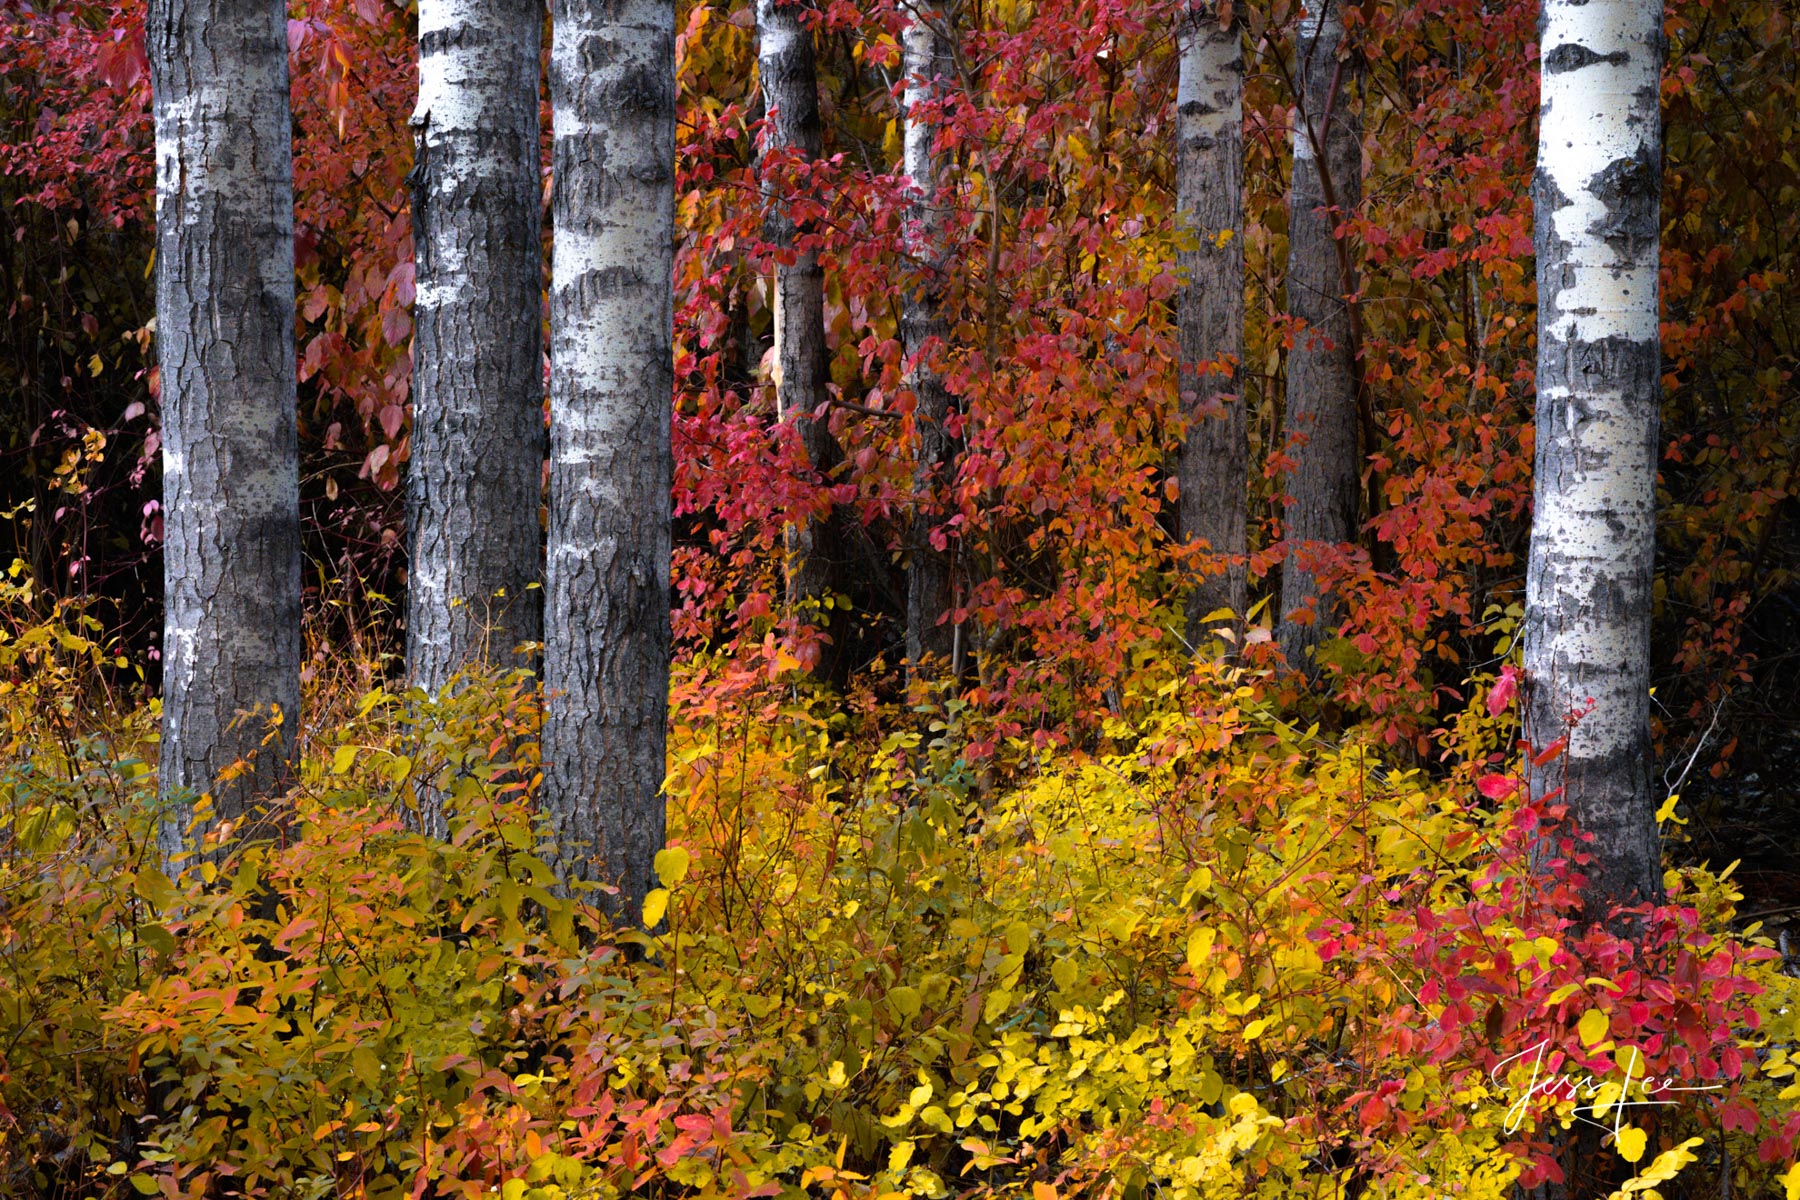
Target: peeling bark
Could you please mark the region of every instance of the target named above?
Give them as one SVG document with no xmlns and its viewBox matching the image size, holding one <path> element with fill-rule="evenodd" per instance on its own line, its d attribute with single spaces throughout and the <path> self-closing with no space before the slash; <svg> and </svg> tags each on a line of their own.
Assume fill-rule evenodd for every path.
<svg viewBox="0 0 1800 1200">
<path fill-rule="evenodd" d="M 1542 21 L 1542 111 L 1534 195 L 1539 292 L 1535 505 L 1528 571 L 1524 649 L 1527 737 L 1540 748 L 1568 734 L 1567 752 L 1531 772 L 1531 795 L 1541 801 L 1560 788 L 1573 820 L 1597 837 L 1591 848 L 1597 859 L 1584 895 L 1590 920 L 1604 920 L 1611 905 L 1661 899 L 1661 857 L 1652 796 L 1649 710 L 1650 624 L 1655 541 L 1655 497 L 1661 397 L 1658 286 L 1660 220 L 1662 7 L 1653 0 L 1545 0 Z"/>
<path fill-rule="evenodd" d="M 1288 359 L 1285 434 L 1294 467 L 1287 476 L 1285 530 L 1288 553 L 1283 565 L 1279 642 L 1289 665 L 1316 674 L 1312 652 L 1335 631 L 1338 609 L 1321 589 L 1313 556 L 1355 540 L 1360 523 L 1357 370 L 1348 297 L 1356 284 L 1340 255 L 1334 228 L 1357 208 L 1361 194 L 1361 127 L 1351 96 L 1356 64 L 1344 55 L 1341 0 L 1312 0 L 1301 19 L 1297 45 L 1299 95 L 1294 125 L 1287 278 L 1288 311 L 1300 327 Z M 1312 609 L 1311 621 L 1291 619 L 1296 612 Z"/>
<path fill-rule="evenodd" d="M 189 831 L 196 795 L 211 792 L 214 819 L 238 821 L 281 790 L 289 774 L 300 700 L 300 580 L 291 136 L 285 5 L 264 0 L 151 0 L 146 32 L 153 92 L 157 166 L 157 347 L 161 372 L 165 588 L 163 720 L 159 785 L 170 811 L 158 838 L 165 857 L 193 849 L 202 830 Z M 247 757 L 251 768 L 231 781 L 218 782 L 220 771 Z M 282 713 L 278 731 L 264 744 L 272 709 Z"/>
<path fill-rule="evenodd" d="M 1203 617 L 1224 607 L 1242 616 L 1247 606 L 1247 549 L 1248 449 L 1246 411 L 1236 375 L 1244 353 L 1243 171 L 1242 116 L 1244 63 L 1239 26 L 1227 8 L 1223 24 L 1216 4 L 1192 7 L 1179 31 L 1180 57 L 1177 103 L 1177 222 L 1195 241 L 1177 258 L 1184 282 L 1178 297 L 1181 406 L 1189 422 L 1178 460 L 1179 528 L 1182 539 L 1204 541 L 1212 555 L 1240 560 L 1198 577 L 1187 600 L 1187 635 L 1196 646 L 1205 635 Z"/>
<path fill-rule="evenodd" d="M 664 836 L 663 785 L 670 650 L 671 453 L 675 122 L 675 0 L 555 0 L 551 74 L 554 134 L 553 248 L 551 303 L 551 497 L 546 583 L 545 713 L 541 802 L 557 823 L 563 872 L 619 888 L 599 900 L 620 923 L 637 922 Z"/>
<path fill-rule="evenodd" d="M 780 418 L 793 417 L 810 467 L 824 476 L 841 459 L 841 452 L 830 432 L 828 419 L 812 415 L 826 403 L 829 366 L 823 318 L 824 275 L 815 251 L 807 250 L 776 266 L 774 296 L 777 401 Z M 810 163 L 823 153 L 813 32 L 802 19 L 802 6 L 782 0 L 756 0 L 760 85 L 768 115 L 763 142 L 766 152 L 791 152 Z M 788 603 L 826 597 L 834 586 L 830 516 L 816 516 L 786 529 Z M 792 215 L 779 202 L 772 207 L 769 223 L 770 240 L 784 249 L 791 249 L 800 231 Z"/>
<path fill-rule="evenodd" d="M 541 640 L 541 550 L 539 515 L 544 450 L 539 59 L 541 8 L 531 0 L 420 0 L 420 90 L 412 121 L 416 142 L 412 210 L 417 272 L 413 384 L 414 420 L 406 486 L 410 548 L 407 607 L 407 660 L 412 682 L 434 693 L 471 664 L 511 665 L 517 644 Z"/>
<path fill-rule="evenodd" d="M 916 397 L 915 489 L 919 498 L 909 529 L 907 580 L 906 657 L 914 677 L 929 672 L 932 659 L 945 664 L 953 654 L 954 629 L 946 619 L 953 604 L 950 554 L 933 546 L 932 533 L 944 520 L 947 494 L 955 478 L 957 448 L 946 426 L 951 401 L 945 382 L 928 360 L 933 348 L 946 342 L 949 328 L 942 312 L 942 282 L 948 267 L 944 257 L 944 216 L 940 206 L 947 165 L 936 147 L 938 128 L 918 106 L 943 98 L 953 84 L 954 72 L 949 36 L 953 26 L 950 11 L 911 7 L 903 38 L 905 53 L 904 167 L 916 197 L 906 221 L 906 250 L 922 270 L 923 282 L 904 297 L 900 324 L 901 340 L 909 367 L 906 383 Z"/>
</svg>

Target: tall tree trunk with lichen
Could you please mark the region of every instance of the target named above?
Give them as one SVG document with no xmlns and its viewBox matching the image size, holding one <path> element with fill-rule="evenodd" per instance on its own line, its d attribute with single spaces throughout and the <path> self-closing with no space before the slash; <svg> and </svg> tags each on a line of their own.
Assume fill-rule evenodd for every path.
<svg viewBox="0 0 1800 1200">
<path fill-rule="evenodd" d="M 485 661 L 507 664 L 517 644 L 541 640 L 541 621 L 539 508 L 544 445 L 539 57 L 541 8 L 528 0 L 420 0 L 419 16 L 420 85 L 414 115 L 413 226 L 417 274 L 413 360 L 414 421 L 407 477 L 408 534 L 407 663 L 412 682 L 434 693 L 465 667 Z"/>
<path fill-rule="evenodd" d="M 1181 408 L 1188 422 L 1178 461 L 1180 533 L 1185 540 L 1205 542 L 1210 558 L 1238 560 L 1211 564 L 1196 580 L 1187 600 L 1187 634 L 1194 645 L 1205 636 L 1204 617 L 1221 608 L 1242 615 L 1247 605 L 1247 546 L 1248 454 L 1246 413 L 1236 375 L 1244 350 L 1242 109 L 1244 64 L 1239 27 L 1228 6 L 1196 2 L 1185 16 L 1179 32 L 1180 59 L 1177 98 L 1176 202 L 1180 231 L 1190 242 L 1178 253 L 1183 282 L 1178 298 Z"/>
<path fill-rule="evenodd" d="M 157 347 L 161 373 L 165 591 L 160 789 L 171 808 L 158 837 L 165 856 L 193 850 L 208 822 L 195 823 L 195 797 L 211 792 L 213 820 L 241 822 L 280 790 L 289 775 L 300 705 L 301 611 L 291 135 L 285 5 L 267 0 L 152 0 L 146 23 L 155 126 Z M 242 759 L 249 768 L 220 777 Z"/>
<path fill-rule="evenodd" d="M 954 16 L 948 8 L 910 7 L 903 35 L 905 76 L 904 167 L 915 197 L 906 219 L 906 249 L 919 274 L 919 282 L 904 296 L 900 322 L 901 342 L 909 365 L 907 383 L 917 400 L 914 417 L 917 434 L 914 478 L 917 501 L 908 538 L 906 656 L 915 677 L 927 671 L 927 663 L 952 657 L 954 630 L 947 619 L 953 604 L 950 554 L 934 545 L 955 473 L 956 446 L 947 426 L 950 409 L 949 390 L 929 356 L 947 339 L 948 327 L 942 311 L 942 283 L 946 273 L 942 200 L 946 166 L 937 144 L 939 128 L 927 106 L 945 98 L 955 77 L 950 41 Z"/>
<path fill-rule="evenodd" d="M 617 887 L 600 901 L 618 922 L 638 921 L 665 831 L 664 782 L 670 648 L 672 341 L 676 82 L 674 0 L 554 0 L 551 81 L 554 128 L 553 247 L 551 301 L 551 496 L 547 565 L 542 804 L 556 821 L 563 872 Z"/>
<path fill-rule="evenodd" d="M 1612 905 L 1658 900 L 1662 894 L 1660 848 L 1652 801 L 1649 707 L 1650 630 L 1661 387 L 1659 324 L 1662 8 L 1658 0 L 1545 0 L 1542 19 L 1542 107 L 1534 197 L 1539 291 L 1535 503 L 1528 568 L 1524 649 L 1527 737 L 1540 749 L 1567 735 L 1567 750 L 1530 771 L 1531 795 L 1541 802 L 1558 793 L 1580 827 L 1596 836 L 1584 899 L 1590 920 L 1605 920 Z"/>
<path fill-rule="evenodd" d="M 1296 49 L 1297 69 L 1286 288 L 1289 313 L 1297 326 L 1287 365 L 1285 440 L 1294 465 L 1284 481 L 1288 501 L 1283 524 L 1288 551 L 1282 567 L 1280 644 L 1289 665 L 1316 674 L 1313 652 L 1337 624 L 1336 607 L 1320 585 L 1317 556 L 1355 540 L 1360 522 L 1357 375 L 1349 297 L 1356 284 L 1334 231 L 1361 202 L 1361 125 L 1351 101 L 1356 62 L 1345 50 L 1340 0 L 1312 0 L 1300 20 Z"/>
<path fill-rule="evenodd" d="M 815 250 L 793 248 L 801 230 L 792 213 L 770 187 L 769 239 L 793 260 L 778 262 L 775 272 L 774 307 L 778 411 L 782 419 L 793 418 L 810 469 L 825 474 L 835 465 L 841 453 L 824 417 L 816 416 L 827 400 L 828 364 L 823 316 L 824 275 Z M 761 157 L 814 162 L 823 153 L 813 32 L 802 18 L 803 7 L 788 0 L 756 0 L 760 84 L 767 115 Z M 787 592 L 790 605 L 819 600 L 833 587 L 830 516 L 812 515 L 787 529 Z"/>
</svg>

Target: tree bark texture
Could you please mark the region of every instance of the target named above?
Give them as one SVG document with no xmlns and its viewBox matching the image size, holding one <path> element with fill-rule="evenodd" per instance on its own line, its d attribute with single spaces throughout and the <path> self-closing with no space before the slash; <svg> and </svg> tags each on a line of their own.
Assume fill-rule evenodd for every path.
<svg viewBox="0 0 1800 1200">
<path fill-rule="evenodd" d="M 1356 364 L 1348 299 L 1354 285 L 1333 230 L 1355 212 L 1361 194 L 1361 127 L 1352 105 L 1353 62 L 1342 54 L 1341 0 L 1312 0 L 1301 19 L 1297 43 L 1297 103 L 1295 112 L 1286 287 L 1289 314 L 1297 325 L 1287 364 L 1285 439 L 1294 465 L 1284 482 L 1288 499 L 1284 527 L 1288 550 L 1282 571 L 1280 645 L 1290 666 L 1315 673 L 1311 652 L 1335 631 L 1337 608 L 1321 590 L 1315 555 L 1356 539 L 1359 523 L 1359 468 Z M 1294 613 L 1311 608 L 1312 620 L 1292 620 Z"/>
<path fill-rule="evenodd" d="M 156 243 L 157 341 L 161 376 L 165 586 L 163 721 L 159 784 L 170 809 L 159 838 L 165 856 L 193 848 L 200 831 L 188 832 L 197 794 L 211 792 L 214 819 L 235 821 L 280 791 L 288 774 L 300 704 L 301 621 L 291 138 L 285 5 L 267 0 L 153 0 L 147 18 L 147 46 L 153 90 L 157 169 Z M 217 783 L 220 772 L 243 757 L 253 759 L 250 769 L 229 782 Z M 282 723 L 270 741 L 268 715 L 278 706 Z"/>
<path fill-rule="evenodd" d="M 464 667 L 485 662 L 508 666 L 518 643 L 541 641 L 541 556 L 540 501 L 544 452 L 541 203 L 539 128 L 540 6 L 530 0 L 421 0 L 419 9 L 420 91 L 412 122 L 415 134 L 412 209 L 417 271 L 413 381 L 414 421 L 406 487 L 410 544 L 406 658 L 413 683 L 435 693 Z"/>
<path fill-rule="evenodd" d="M 955 474 L 956 447 L 946 425 L 950 410 L 950 393 L 930 357 L 947 339 L 948 327 L 942 311 L 942 289 L 947 268 L 941 198 L 947 166 L 938 148 L 935 115 L 919 107 L 944 98 L 953 85 L 954 67 L 950 42 L 952 15 L 946 8 L 911 7 L 903 35 L 905 76 L 904 165 L 915 198 L 906 218 L 906 251 L 920 272 L 920 281 L 903 299 L 899 332 L 908 366 L 907 383 L 916 398 L 915 489 L 918 497 L 908 539 L 906 657 L 915 676 L 926 670 L 928 662 L 952 657 L 954 630 L 946 619 L 954 601 L 950 554 L 933 546 L 932 533 L 942 524 Z"/>
<path fill-rule="evenodd" d="M 1574 821 L 1597 837 L 1591 849 L 1599 857 L 1584 896 L 1591 919 L 1604 920 L 1610 905 L 1662 897 L 1660 849 L 1651 790 L 1649 706 L 1650 627 L 1655 536 L 1655 498 L 1661 397 L 1658 292 L 1660 218 L 1662 9 L 1657 0 L 1545 0 L 1542 21 L 1542 111 L 1534 195 L 1539 293 L 1535 501 L 1528 572 L 1524 653 L 1527 737 L 1540 748 L 1568 735 L 1567 752 L 1531 772 L 1531 795 L 1543 801 L 1561 787 Z"/>
<path fill-rule="evenodd" d="M 1184 280 L 1178 299 L 1181 406 L 1188 423 L 1178 460 L 1179 526 L 1183 539 L 1204 541 L 1211 555 L 1239 560 L 1197 579 L 1186 604 L 1189 642 L 1197 645 L 1205 633 L 1203 617 L 1224 607 L 1241 616 L 1247 607 L 1247 547 L 1248 451 L 1246 411 L 1236 375 L 1244 354 L 1243 169 L 1242 117 L 1244 62 L 1238 24 L 1227 10 L 1222 23 L 1217 5 L 1202 2 L 1191 7 L 1179 32 L 1176 177 L 1178 226 L 1193 243 L 1180 249 L 1177 262 Z"/>
<path fill-rule="evenodd" d="M 551 73 L 554 132 L 553 247 L 551 303 L 551 493 L 547 574 L 542 803 L 558 823 L 563 870 L 621 889 L 603 903 L 620 922 L 638 921 L 664 835 L 663 785 L 670 646 L 672 336 L 675 134 L 675 0 L 555 0 Z"/>
<path fill-rule="evenodd" d="M 829 366 L 824 327 L 824 275 L 815 251 L 805 250 L 776 265 L 774 295 L 777 402 L 781 419 L 793 418 L 810 468 L 823 474 L 835 465 L 841 454 L 825 418 L 813 416 L 826 403 Z M 802 18 L 803 6 L 783 0 L 756 0 L 760 79 L 767 117 L 763 146 L 764 156 L 793 157 L 810 164 L 823 154 L 814 35 Z M 830 515 L 816 515 L 787 529 L 787 591 L 789 604 L 821 598 L 832 591 L 834 580 Z M 787 206 L 773 193 L 767 233 L 774 245 L 790 251 L 801 229 Z"/>
</svg>

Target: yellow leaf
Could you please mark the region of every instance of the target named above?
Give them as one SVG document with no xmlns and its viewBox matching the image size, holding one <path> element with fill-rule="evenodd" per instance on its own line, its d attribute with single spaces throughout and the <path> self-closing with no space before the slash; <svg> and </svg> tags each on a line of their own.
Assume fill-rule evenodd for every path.
<svg viewBox="0 0 1800 1200">
<path fill-rule="evenodd" d="M 1786 1200 L 1800 1200 L 1800 1162 L 1796 1162 L 1782 1177 Z"/>
<path fill-rule="evenodd" d="M 1191 932 L 1187 943 L 1186 958 L 1188 965 L 1197 973 L 1206 961 L 1216 937 L 1216 931 L 1209 927 L 1198 927 Z"/>
<path fill-rule="evenodd" d="M 1585 1045 L 1593 1046 L 1600 1042 L 1606 1035 L 1609 1028 L 1609 1019 L 1606 1014 L 1598 1010 L 1590 1010 L 1583 1015 L 1578 1024 L 1578 1034 Z"/>
<path fill-rule="evenodd" d="M 654 868 L 658 878 L 665 888 L 672 888 L 679 885 L 685 877 L 691 864 L 691 856 L 687 850 L 679 847 L 668 847 L 656 853 L 654 860 Z"/>
<path fill-rule="evenodd" d="M 1251 1041 L 1261 1036 L 1269 1024 L 1269 1018 L 1260 1018 L 1249 1023 L 1244 1030 L 1244 1037 L 1246 1041 Z"/>
<path fill-rule="evenodd" d="M 342 775 L 349 771 L 355 760 L 357 749 L 354 745 L 341 745 L 334 751 L 331 768 L 332 775 Z"/>
<path fill-rule="evenodd" d="M 1032 1187 L 1033 1200 L 1058 1200 L 1058 1191 L 1053 1185 L 1042 1182 L 1033 1182 Z"/>
<path fill-rule="evenodd" d="M 1616 1135 L 1617 1147 L 1620 1154 L 1627 1162 L 1634 1163 L 1640 1161 L 1645 1151 L 1647 1139 L 1644 1131 L 1632 1126 L 1626 1126 L 1618 1131 Z"/>
<path fill-rule="evenodd" d="M 659 888 L 651 891 L 646 895 L 643 906 L 643 923 L 646 929 L 653 930 L 661 923 L 668 906 L 669 894 L 666 889 Z"/>
</svg>

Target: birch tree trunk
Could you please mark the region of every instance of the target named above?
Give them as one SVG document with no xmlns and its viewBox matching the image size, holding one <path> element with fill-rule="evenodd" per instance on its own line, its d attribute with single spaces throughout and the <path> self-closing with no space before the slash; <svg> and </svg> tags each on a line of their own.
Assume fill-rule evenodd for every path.
<svg viewBox="0 0 1800 1200">
<path fill-rule="evenodd" d="M 675 0 L 554 0 L 551 82 L 554 123 L 553 247 L 551 305 L 551 495 L 546 584 L 545 715 L 541 801 L 558 823 L 563 871 L 621 889 L 603 903 L 620 922 L 637 922 L 664 834 L 663 785 L 670 645 L 672 334 L 675 132 Z"/>
<path fill-rule="evenodd" d="M 824 276 L 815 251 L 795 253 L 793 262 L 776 265 L 774 303 L 778 411 L 783 420 L 793 415 L 809 466 L 821 473 L 831 470 L 840 454 L 827 422 L 812 415 L 826 402 L 829 371 L 823 316 Z M 782 0 L 756 0 L 756 14 L 759 48 L 759 77 L 767 115 L 764 139 L 765 154 L 793 155 L 808 163 L 823 154 L 813 33 L 801 18 L 802 6 Z M 833 577 L 829 518 L 815 517 L 787 529 L 787 584 L 789 604 L 822 597 L 832 591 Z M 771 209 L 769 237 L 778 246 L 791 249 L 799 229 L 787 206 L 777 200 Z"/>
<path fill-rule="evenodd" d="M 1531 794 L 1542 801 L 1560 787 L 1578 826 L 1596 835 L 1596 862 L 1584 894 L 1590 919 L 1604 920 L 1610 905 L 1661 898 L 1661 858 L 1651 788 L 1649 709 L 1650 630 L 1660 407 L 1659 282 L 1662 8 L 1658 0 L 1545 0 L 1542 22 L 1542 110 L 1534 197 L 1539 291 L 1535 503 L 1528 572 L 1524 652 L 1527 736 L 1540 748 L 1568 734 L 1567 753 L 1531 772 Z"/>
<path fill-rule="evenodd" d="M 904 297 L 900 324 L 901 340 L 908 364 L 907 384 L 916 396 L 915 488 L 919 498 L 908 537 L 906 656 L 913 676 L 926 672 L 928 662 L 952 657 L 954 630 L 945 619 L 953 604 L 950 555 L 932 544 L 932 532 L 942 523 L 948 491 L 954 480 L 956 448 L 945 425 L 950 409 L 949 390 L 928 356 L 948 339 L 948 327 L 942 312 L 942 284 L 947 268 L 940 192 L 945 183 L 946 167 L 936 145 L 938 129 L 930 114 L 919 107 L 944 97 L 951 87 L 955 69 L 948 40 L 953 15 L 947 10 L 910 6 L 903 36 L 905 77 L 904 165 L 915 199 L 907 216 L 905 248 L 921 271 L 922 281 Z"/>
<path fill-rule="evenodd" d="M 1355 540 L 1359 523 L 1359 471 L 1356 362 L 1347 297 L 1356 285 L 1333 231 L 1361 202 L 1361 127 L 1352 105 L 1353 63 L 1342 56 L 1341 0 L 1310 0 L 1297 36 L 1297 102 L 1294 128 L 1287 273 L 1288 310 L 1299 326 L 1287 365 L 1285 436 L 1294 465 L 1284 484 L 1289 501 L 1284 524 L 1289 551 L 1282 567 L 1280 644 L 1289 665 L 1312 674 L 1317 670 L 1310 655 L 1338 624 L 1336 606 L 1322 593 L 1315 564 L 1317 553 Z M 1296 613 L 1311 609 L 1311 619 L 1292 620 Z"/>
<path fill-rule="evenodd" d="M 541 593 L 527 587 L 541 578 L 539 514 L 544 447 L 539 66 L 541 7 L 532 0 L 421 0 L 419 8 L 420 92 L 412 121 L 416 142 L 412 209 L 417 271 L 413 383 L 414 419 L 407 488 L 410 547 L 407 619 L 407 661 L 413 683 L 435 693 L 461 668 L 485 661 L 507 666 L 518 643 L 542 639 Z"/>
<path fill-rule="evenodd" d="M 165 588 L 160 789 L 171 810 L 158 838 L 165 856 L 195 847 L 202 829 L 189 830 L 196 795 L 211 792 L 213 819 L 238 821 L 281 789 L 289 772 L 300 699 L 300 583 L 291 137 L 285 4 L 268 0 L 152 0 L 147 19 L 147 46 L 153 89 L 157 168 L 156 242 L 157 340 L 161 375 Z M 251 768 L 230 781 L 218 782 L 220 771 L 247 757 Z M 265 745 L 272 710 L 280 709 L 280 728 Z"/>
<path fill-rule="evenodd" d="M 1180 59 L 1177 98 L 1176 200 L 1178 225 L 1195 243 L 1179 252 L 1178 263 L 1185 282 L 1178 296 L 1181 405 L 1189 424 L 1178 458 L 1179 526 L 1183 539 L 1205 541 L 1212 555 L 1242 558 L 1247 552 L 1248 451 L 1246 413 L 1236 374 L 1244 352 L 1242 145 L 1244 63 L 1238 24 L 1227 9 L 1222 22 L 1217 5 L 1201 2 L 1190 9 L 1179 32 Z M 1187 639 L 1196 646 L 1204 636 L 1203 617 L 1224 607 L 1242 616 L 1247 606 L 1246 565 L 1241 560 L 1197 579 L 1187 601 Z"/>
</svg>

